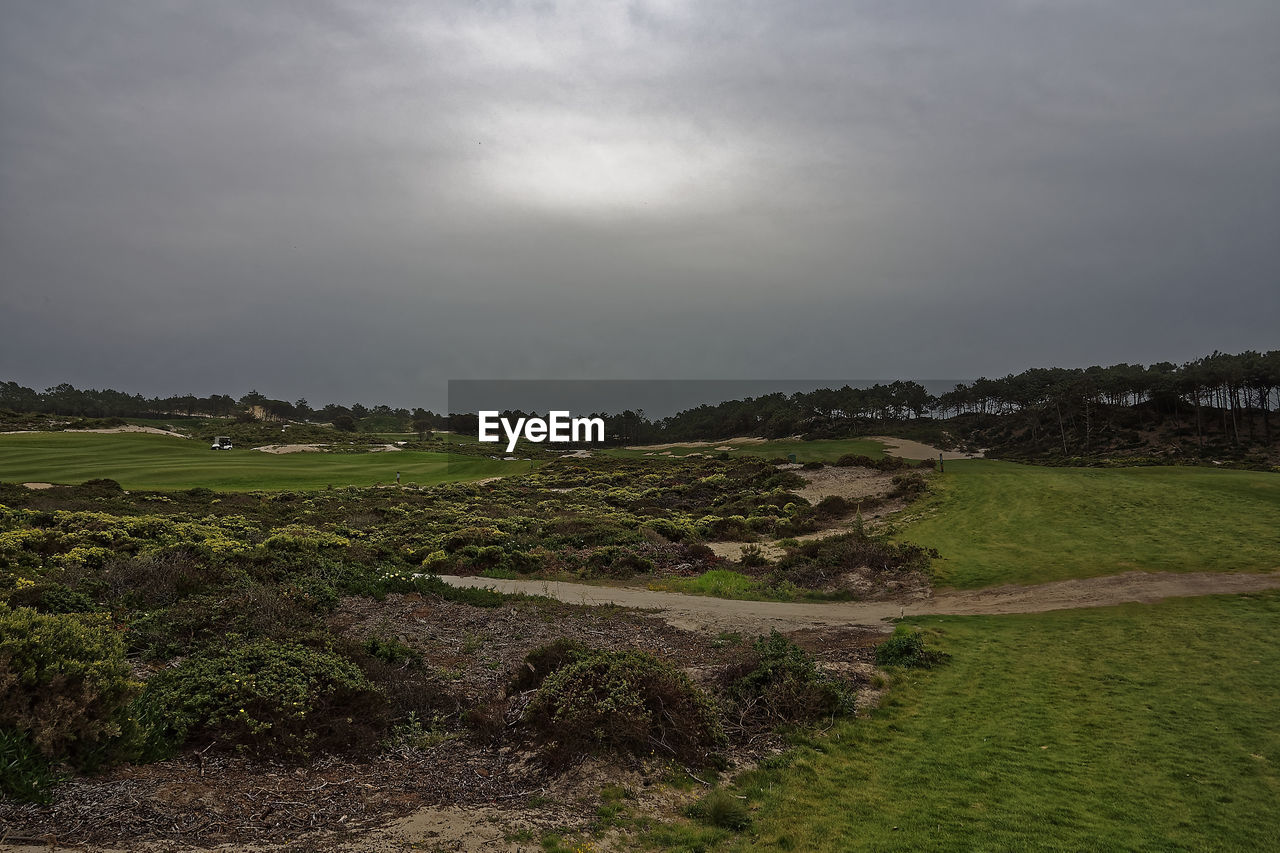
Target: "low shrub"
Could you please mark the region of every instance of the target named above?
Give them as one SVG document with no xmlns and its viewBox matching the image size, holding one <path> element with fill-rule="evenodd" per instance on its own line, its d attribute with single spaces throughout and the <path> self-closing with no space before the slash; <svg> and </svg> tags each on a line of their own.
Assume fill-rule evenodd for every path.
<svg viewBox="0 0 1280 853">
<path fill-rule="evenodd" d="M 165 721 L 164 737 L 176 747 L 188 741 L 213 741 L 264 756 L 302 758 L 319 751 L 336 752 L 372 747 L 386 727 L 386 700 L 354 663 L 331 652 L 263 639 L 246 642 L 235 636 L 224 645 L 194 655 L 175 668 L 156 674 L 147 684 L 141 703 Z"/>
<path fill-rule="evenodd" d="M 894 633 L 876 648 L 876 663 L 880 666 L 898 666 L 912 668 L 929 668 L 945 661 L 949 656 L 944 653 L 926 648 L 922 631 L 912 629 L 905 625 L 900 624 L 895 629 Z"/>
<path fill-rule="evenodd" d="M 927 570 L 931 559 L 938 556 L 937 551 L 908 543 L 896 543 L 868 535 L 856 527 L 852 533 L 801 542 L 776 563 L 778 575 L 806 588 L 821 588 L 832 583 L 843 573 L 865 568 L 878 575 Z"/>
<path fill-rule="evenodd" d="M 600 747 L 641 755 L 658 752 L 684 760 L 701 762 L 707 758 L 708 751 L 726 742 L 714 704 L 685 674 L 648 653 L 599 651 L 584 656 L 552 673 L 543 683 L 526 710 L 524 718 L 538 735 L 550 742 L 565 756 Z"/>
<path fill-rule="evenodd" d="M 865 455 L 844 454 L 837 459 L 834 464 L 839 467 L 862 467 L 873 468 L 877 467 L 877 460 Z"/>
<path fill-rule="evenodd" d="M 724 789 L 716 788 L 686 809 L 687 815 L 711 826 L 735 831 L 745 829 L 752 822 L 745 802 Z"/>
<path fill-rule="evenodd" d="M 902 498 L 908 500 L 913 500 L 926 492 L 928 487 L 925 478 L 919 473 L 914 471 L 895 474 L 892 479 L 892 488 L 888 495 L 893 498 Z"/>
<path fill-rule="evenodd" d="M 814 508 L 814 514 L 816 518 L 827 520 L 842 517 L 848 514 L 855 507 L 849 501 L 838 495 L 827 495 L 820 500 Z"/>
<path fill-rule="evenodd" d="M 0 603 L 0 728 L 18 732 L 48 761 L 66 761 L 76 768 L 88 768 L 104 760 L 102 750 L 121 735 L 128 722 L 128 705 L 140 686 L 129 677 L 122 640 L 105 616 L 74 614 L 43 614 L 26 607 L 12 608 Z"/>
<path fill-rule="evenodd" d="M 608 577 L 613 578 L 628 578 L 638 574 L 647 574 L 654 571 L 654 562 L 637 554 L 633 551 L 619 546 L 604 546 L 594 549 L 587 558 L 586 565 L 579 573 L 584 578 Z"/>
<path fill-rule="evenodd" d="M 63 777 L 56 772 L 52 763 L 36 746 L 28 734 L 13 728 L 0 727 L 0 795 L 22 802 L 50 803 L 53 790 Z"/>
<path fill-rule="evenodd" d="M 370 636 L 363 642 L 363 649 L 365 653 L 374 658 L 392 666 L 399 666 L 404 664 L 421 662 L 421 655 L 414 649 L 395 637 L 388 637 Z"/>
<path fill-rule="evenodd" d="M 60 583 L 48 581 L 37 581 L 26 584 L 7 592 L 0 592 L 0 598 L 12 607 L 29 607 L 43 613 L 92 613 L 101 609 L 94 600 L 82 592 L 70 588 Z"/>
<path fill-rule="evenodd" d="M 832 715 L 853 713 L 854 708 L 853 697 L 846 687 L 822 672 L 812 657 L 788 638 L 773 630 L 768 636 L 758 637 L 747 650 L 742 660 L 728 671 L 726 692 L 744 725 L 750 719 L 763 719 L 771 722 L 798 723 Z"/>
<path fill-rule="evenodd" d="M 578 641 L 568 637 L 562 637 L 534 649 L 527 654 L 521 667 L 512 678 L 508 687 L 509 692 L 522 692 L 539 688 L 549 675 L 563 667 L 576 661 L 589 652 L 586 646 Z"/>
</svg>

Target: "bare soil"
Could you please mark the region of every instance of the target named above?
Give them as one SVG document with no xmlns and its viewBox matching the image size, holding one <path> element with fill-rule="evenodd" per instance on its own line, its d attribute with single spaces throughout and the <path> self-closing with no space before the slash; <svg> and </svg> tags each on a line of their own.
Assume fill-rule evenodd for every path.
<svg viewBox="0 0 1280 853">
<path fill-rule="evenodd" d="M 323 757 L 302 767 L 253 760 L 233 753 L 193 752 L 152 765 L 119 767 L 97 777 L 78 777 L 59 788 L 50 807 L 0 801 L 0 849 L 59 849 L 177 851 L 209 848 L 271 851 L 536 850 L 542 833 L 584 827 L 598 808 L 601 787 L 609 783 L 627 786 L 644 810 L 671 816 L 699 792 L 683 793 L 658 783 L 672 765 L 660 759 L 589 759 L 570 767 L 549 766 L 518 722 L 529 693 L 512 695 L 504 717 L 508 726 L 493 740 L 457 724 L 457 712 L 500 698 L 529 650 L 566 635 L 598 648 L 643 650 L 680 665 L 697 681 L 712 682 L 737 658 L 737 641 L 719 641 L 715 635 L 683 630 L 652 615 L 616 608 L 580 607 L 539 599 L 508 602 L 499 608 L 479 608 L 415 594 L 390 595 L 382 602 L 364 598 L 345 598 L 332 617 L 333 628 L 352 638 L 393 635 L 417 650 L 440 677 L 454 706 L 440 708 L 445 721 L 426 738 L 402 742 L 367 757 Z M 847 627 L 793 634 L 827 668 L 853 683 L 862 707 L 875 703 L 877 694 L 870 684 L 877 632 Z M 780 735 L 764 733 L 737 741 L 726 757 L 742 769 L 786 747 Z"/>
<path fill-rule="evenodd" d="M 771 628 L 785 631 L 806 628 L 846 626 L 875 626 L 888 631 L 887 621 L 903 617 L 938 614 L 979 615 L 1046 612 L 1052 610 L 1108 606 L 1130 602 L 1152 602 L 1171 597 L 1250 592 L 1280 587 L 1280 572 L 1254 574 L 1234 573 L 1156 573 L 1128 572 L 1119 575 L 1024 586 L 1010 585 L 974 591 L 955 591 L 874 602 L 784 602 L 731 600 L 630 587 L 609 587 L 560 582 L 499 580 L 486 578 L 445 576 L 444 581 L 456 586 L 489 587 L 504 592 L 521 592 L 589 605 L 611 605 L 652 610 L 672 625 L 692 630 L 768 632 Z"/>
<path fill-rule="evenodd" d="M 868 498 L 884 498 L 892 488 L 893 473 L 869 468 L 828 466 L 815 470 L 804 470 L 796 463 L 776 466 L 781 469 L 793 470 L 808 482 L 796 492 L 814 506 L 827 496 L 838 496 L 852 502 Z M 775 560 L 784 555 L 784 550 L 776 544 L 768 542 L 748 543 L 733 541 L 714 541 L 706 543 L 717 556 L 736 561 L 740 559 L 744 548 L 751 544 L 758 547 L 765 558 Z M 865 522 L 873 523 L 904 508 L 905 501 L 896 500 L 883 502 L 861 513 Z M 824 529 L 794 537 L 800 541 L 816 540 L 848 532 L 852 519 L 846 519 Z"/>
</svg>

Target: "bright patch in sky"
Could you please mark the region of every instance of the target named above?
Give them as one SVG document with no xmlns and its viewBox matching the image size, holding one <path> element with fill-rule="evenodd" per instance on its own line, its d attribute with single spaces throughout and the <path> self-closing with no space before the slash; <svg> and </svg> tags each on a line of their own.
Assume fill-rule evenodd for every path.
<svg viewBox="0 0 1280 853">
<path fill-rule="evenodd" d="M 739 158 L 731 147 L 706 137 L 695 129 L 672 122 L 651 121 L 648 127 L 630 117 L 617 120 L 568 112 L 533 113 L 514 110 L 492 124 L 480 145 L 485 149 L 477 161 L 477 178 L 485 190 L 510 202 L 571 212 L 645 211 L 679 207 L 705 206 L 723 199 L 729 191 Z"/>
</svg>

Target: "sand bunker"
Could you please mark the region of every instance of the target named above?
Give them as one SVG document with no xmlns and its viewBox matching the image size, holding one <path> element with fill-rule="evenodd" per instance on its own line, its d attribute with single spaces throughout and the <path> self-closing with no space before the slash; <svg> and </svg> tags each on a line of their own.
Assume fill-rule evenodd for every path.
<svg viewBox="0 0 1280 853">
<path fill-rule="evenodd" d="M 319 452 L 329 445 L 319 444 L 284 444 L 282 445 L 269 445 L 252 448 L 255 450 L 267 453 L 277 454 L 281 454 L 303 452 Z"/>
<path fill-rule="evenodd" d="M 885 444 L 887 452 L 891 455 L 914 460 L 922 460 L 928 458 L 937 459 L 940 453 L 945 460 L 984 458 L 984 452 L 980 450 L 975 452 L 946 451 L 915 441 L 883 436 L 868 436 L 868 438 Z"/>
<path fill-rule="evenodd" d="M 43 482 L 28 482 L 22 484 L 25 488 L 33 490 L 40 490 L 52 488 L 54 484 Z"/>
<path fill-rule="evenodd" d="M 189 436 L 173 431 L 152 427 L 136 425 L 126 425 L 117 427 L 92 429 L 68 429 L 63 432 L 80 433 L 115 434 L 122 433 L 141 433 L 168 436 L 182 438 L 191 438 Z"/>
<path fill-rule="evenodd" d="M 891 489 L 893 474 L 869 468 L 828 466 L 817 470 L 801 470 L 796 472 L 808 482 L 796 493 L 815 505 L 825 497 L 837 496 L 854 501 L 858 499 L 885 494 Z"/>
</svg>

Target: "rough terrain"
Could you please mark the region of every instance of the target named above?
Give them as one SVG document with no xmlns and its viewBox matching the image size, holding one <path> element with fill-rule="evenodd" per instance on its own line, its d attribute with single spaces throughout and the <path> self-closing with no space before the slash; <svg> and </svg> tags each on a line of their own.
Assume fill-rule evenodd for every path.
<svg viewBox="0 0 1280 853">
<path fill-rule="evenodd" d="M 629 587 L 598 586 L 563 582 L 503 580 L 478 577 L 443 577 L 446 582 L 456 586 L 489 587 L 500 591 L 541 595 L 576 604 L 613 605 L 653 610 L 671 625 L 691 630 L 736 630 L 757 632 L 827 626 L 879 626 L 888 631 L 887 620 L 920 615 L 984 615 L 1041 612 L 1064 609 L 1108 606 L 1130 602 L 1152 602 L 1172 597 L 1251 592 L 1280 587 L 1280 573 L 1156 573 L 1128 572 L 1118 575 L 1025 586 L 1011 585 L 971 591 L 948 591 L 928 597 L 904 601 L 850 602 L 784 602 L 731 600 Z"/>
</svg>

